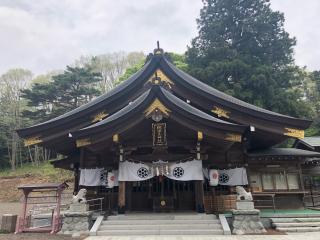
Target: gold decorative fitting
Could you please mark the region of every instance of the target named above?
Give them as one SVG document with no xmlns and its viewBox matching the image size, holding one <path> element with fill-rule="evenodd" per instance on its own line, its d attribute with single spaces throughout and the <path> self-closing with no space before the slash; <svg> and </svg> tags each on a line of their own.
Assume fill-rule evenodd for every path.
<svg viewBox="0 0 320 240">
<path fill-rule="evenodd" d="M 88 145 L 92 144 L 91 143 L 90 139 L 88 138 L 84 138 L 86 139 L 80 139 L 76 140 L 76 146 L 78 147 L 82 147 Z"/>
<path fill-rule="evenodd" d="M 170 89 L 173 84 L 174 86 L 174 83 L 159 69 L 157 69 L 149 81 L 152 82 L 152 83 L 157 85 L 161 83 L 166 84 Z"/>
<path fill-rule="evenodd" d="M 203 139 L 203 133 L 200 131 L 199 130 L 197 134 L 198 140 L 198 141 L 202 141 Z"/>
<path fill-rule="evenodd" d="M 285 128 L 286 133 L 285 131 L 284 134 L 284 135 L 292 137 L 297 138 L 303 139 L 304 137 L 304 130 L 289 128 Z"/>
<path fill-rule="evenodd" d="M 241 142 L 242 140 L 242 136 L 238 134 L 236 134 L 228 133 L 224 139 L 225 140 L 235 142 Z"/>
<path fill-rule="evenodd" d="M 119 141 L 119 136 L 120 135 L 117 134 L 113 135 L 113 142 L 114 142 L 118 143 Z"/>
<path fill-rule="evenodd" d="M 41 143 L 42 141 L 40 137 L 41 136 L 34 136 L 36 137 L 31 137 L 24 140 L 24 146 L 29 146 Z"/>
<path fill-rule="evenodd" d="M 230 112 L 216 106 L 214 106 L 214 108 L 210 111 L 212 112 L 216 114 L 217 114 L 218 117 L 230 118 L 229 117 Z"/>
<path fill-rule="evenodd" d="M 104 112 L 101 112 L 95 115 L 92 120 L 93 123 L 96 122 L 103 120 L 104 118 L 108 116 L 108 114 L 107 113 L 103 111 Z"/>
<path fill-rule="evenodd" d="M 159 99 L 155 99 L 151 105 L 145 110 L 145 113 L 144 111 L 145 116 L 149 116 L 153 111 L 157 110 L 161 111 L 164 115 L 169 116 L 169 114 L 171 111 L 161 103 Z"/>
</svg>

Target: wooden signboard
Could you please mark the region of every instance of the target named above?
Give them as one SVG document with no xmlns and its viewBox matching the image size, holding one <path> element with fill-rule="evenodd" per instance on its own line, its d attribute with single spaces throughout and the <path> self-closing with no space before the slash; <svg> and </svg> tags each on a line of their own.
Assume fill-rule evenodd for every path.
<svg viewBox="0 0 320 240">
<path fill-rule="evenodd" d="M 166 123 L 153 123 L 152 126 L 153 142 L 153 146 L 156 147 L 162 147 L 167 146 L 166 129 Z"/>
</svg>

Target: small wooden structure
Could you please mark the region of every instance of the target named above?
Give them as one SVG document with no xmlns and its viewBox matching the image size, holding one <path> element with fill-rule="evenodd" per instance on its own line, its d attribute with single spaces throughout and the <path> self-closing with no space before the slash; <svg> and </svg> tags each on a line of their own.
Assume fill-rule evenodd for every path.
<svg viewBox="0 0 320 240">
<path fill-rule="evenodd" d="M 17 220 L 17 215 L 13 214 L 4 214 L 2 217 L 1 227 L 1 231 L 7 232 L 11 233 L 15 231 L 15 228 Z"/>
<path fill-rule="evenodd" d="M 61 200 L 62 192 L 69 186 L 65 183 L 46 183 L 44 184 L 36 184 L 19 186 L 18 189 L 23 190 L 23 203 L 22 214 L 18 217 L 16 227 L 15 233 L 28 232 L 50 232 L 51 234 L 56 233 L 61 229 L 62 219 L 60 215 Z M 30 206 L 31 205 L 41 205 L 48 210 L 51 210 L 51 224 L 44 226 L 32 226 L 31 223 L 32 217 L 32 213 L 28 214 L 27 212 Z"/>
</svg>

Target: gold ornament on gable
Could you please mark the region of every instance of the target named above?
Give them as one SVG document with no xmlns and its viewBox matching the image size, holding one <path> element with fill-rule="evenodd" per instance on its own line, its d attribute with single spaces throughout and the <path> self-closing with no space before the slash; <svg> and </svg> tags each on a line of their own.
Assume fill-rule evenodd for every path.
<svg viewBox="0 0 320 240">
<path fill-rule="evenodd" d="M 92 120 L 92 123 L 101 121 L 102 120 L 109 115 L 107 113 L 103 111 L 104 112 L 101 112 L 95 115 Z"/>
<path fill-rule="evenodd" d="M 229 118 L 229 116 L 230 112 L 223 109 L 219 107 L 215 106 L 214 106 L 212 110 L 210 111 L 214 113 L 219 117 Z"/>
<path fill-rule="evenodd" d="M 86 139 L 80 139 L 76 140 L 76 145 L 77 147 L 81 147 L 86 146 L 91 144 L 91 142 L 89 138 L 84 138 Z"/>
<path fill-rule="evenodd" d="M 40 136 L 34 136 L 36 137 L 31 137 L 24 140 L 24 146 L 29 146 L 41 143 L 42 142 L 42 138 L 41 140 Z"/>
<path fill-rule="evenodd" d="M 157 69 L 149 81 L 152 82 L 152 83 L 157 85 L 161 83 L 164 84 L 170 88 L 172 88 L 172 84 L 173 86 L 174 84 L 169 78 L 166 74 L 164 74 L 162 70 L 158 69 Z"/>
<path fill-rule="evenodd" d="M 146 109 L 144 113 L 146 117 L 150 116 L 150 114 L 157 110 L 161 112 L 166 116 L 169 116 L 170 111 L 171 112 L 168 108 L 163 105 L 159 99 L 155 99 L 151 105 Z"/>
<path fill-rule="evenodd" d="M 284 135 L 296 138 L 303 139 L 304 137 L 304 130 L 289 128 L 285 128 L 285 130 Z"/>
<path fill-rule="evenodd" d="M 242 140 L 242 136 L 239 134 L 230 133 L 226 134 L 226 135 L 224 139 L 225 140 L 233 142 L 241 142 Z"/>
</svg>

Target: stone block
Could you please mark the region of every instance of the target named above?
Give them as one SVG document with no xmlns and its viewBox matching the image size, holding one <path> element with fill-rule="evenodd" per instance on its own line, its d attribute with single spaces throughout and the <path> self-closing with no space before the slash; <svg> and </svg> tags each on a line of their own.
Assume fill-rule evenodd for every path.
<svg viewBox="0 0 320 240">
<path fill-rule="evenodd" d="M 233 234 L 239 235 L 246 234 L 258 233 L 262 233 L 266 232 L 266 231 L 263 226 L 263 225 L 260 221 L 260 211 L 255 209 L 251 210 L 242 210 L 236 209 L 238 210 L 232 210 L 233 218 L 232 227 L 233 225 Z"/>
<path fill-rule="evenodd" d="M 74 203 L 70 204 L 70 206 L 69 211 L 72 212 L 87 212 L 89 209 L 89 205 L 82 203 Z"/>
<path fill-rule="evenodd" d="M 260 210 L 256 209 L 248 210 L 240 210 L 235 209 L 231 210 L 232 214 L 235 215 L 258 215 L 260 214 Z"/>
<path fill-rule="evenodd" d="M 237 201 L 236 204 L 236 209 L 239 210 L 252 210 L 254 209 L 254 205 L 253 201 Z"/>
</svg>

